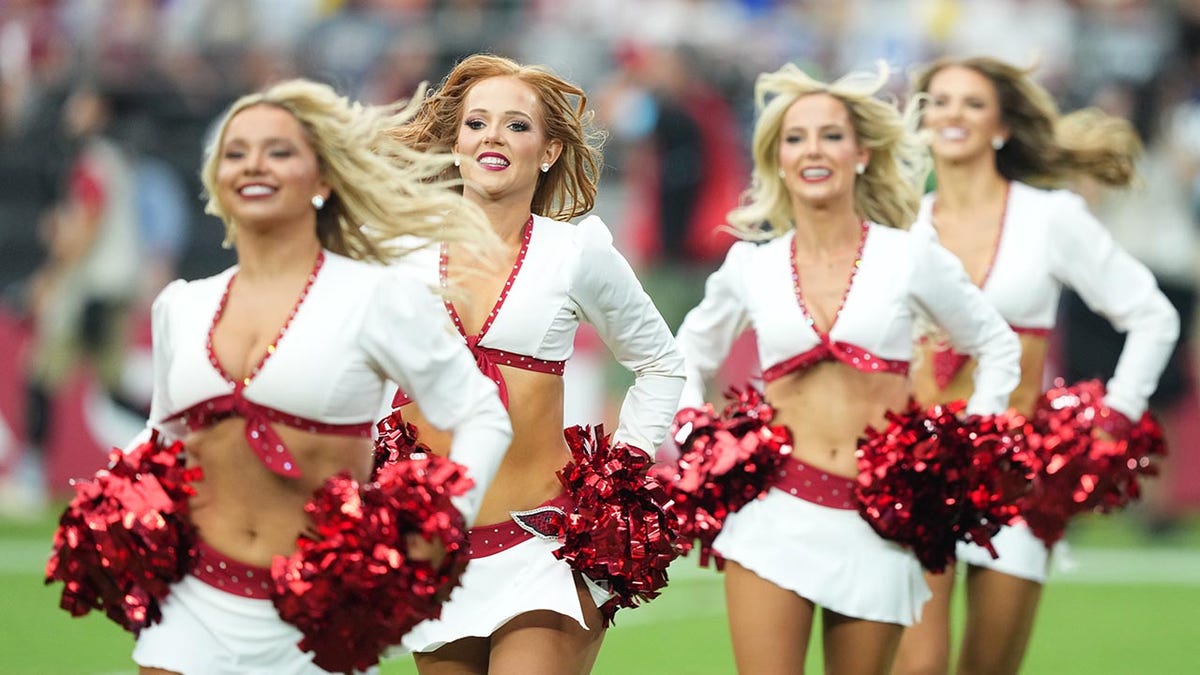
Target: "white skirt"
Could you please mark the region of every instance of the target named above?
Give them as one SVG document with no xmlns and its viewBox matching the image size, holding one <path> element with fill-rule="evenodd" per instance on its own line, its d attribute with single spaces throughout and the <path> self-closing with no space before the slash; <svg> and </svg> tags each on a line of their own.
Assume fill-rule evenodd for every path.
<svg viewBox="0 0 1200 675">
<path fill-rule="evenodd" d="M 470 560 L 459 587 L 453 591 L 449 600 L 443 605 L 441 618 L 419 623 L 402 641 L 402 649 L 389 651 L 389 656 L 407 652 L 430 652 L 459 639 L 470 637 L 487 637 L 511 620 L 527 612 L 546 610 L 572 618 L 583 628 L 587 628 L 574 580 L 574 571 L 569 564 L 555 557 L 552 552 L 563 545 L 556 539 L 546 539 L 535 536 L 502 552 Z M 584 576 L 585 582 L 597 607 L 607 601 L 612 595 Z"/>
<path fill-rule="evenodd" d="M 918 561 L 912 552 L 877 535 L 855 510 L 825 507 L 793 496 L 773 487 L 762 499 L 751 502 L 728 518 L 713 547 L 717 552 L 777 586 L 793 592 L 827 609 L 849 617 L 908 626 L 919 621 L 923 607 L 931 594 Z"/>
<path fill-rule="evenodd" d="M 975 544 L 963 542 L 957 543 L 956 554 L 959 561 L 972 565 L 994 570 L 1012 576 L 1044 584 L 1048 573 L 1051 555 L 1051 551 L 1041 539 L 1034 535 L 1026 523 L 1018 522 L 1017 524 L 1002 527 L 1000 531 L 991 541 L 999 557 L 994 559 L 985 548 Z"/>
<path fill-rule="evenodd" d="M 159 668 L 189 675 L 326 675 L 327 671 L 312 663 L 313 653 L 299 650 L 298 644 L 303 635 L 296 627 L 282 620 L 270 600 L 246 598 L 220 590 L 188 575 L 173 586 L 162 606 L 162 621 L 141 631 L 133 652 L 133 660 L 141 667 Z"/>
</svg>

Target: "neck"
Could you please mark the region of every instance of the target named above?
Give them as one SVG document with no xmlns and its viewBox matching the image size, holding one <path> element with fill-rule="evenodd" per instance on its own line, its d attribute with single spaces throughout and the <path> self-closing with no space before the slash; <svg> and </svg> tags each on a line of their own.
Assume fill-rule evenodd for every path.
<svg viewBox="0 0 1200 675">
<path fill-rule="evenodd" d="M 244 228 L 238 231 L 236 241 L 239 277 L 248 280 L 264 280 L 297 274 L 308 274 L 321 248 L 313 228 L 301 233 L 284 233 L 276 231 L 254 232 Z"/>
<path fill-rule="evenodd" d="M 978 161 L 967 164 L 940 161 L 936 163 L 937 180 L 936 197 L 939 210 L 954 212 L 978 209 L 981 204 L 989 204 L 1003 194 L 1007 180 L 996 171 L 994 163 L 990 158 L 982 158 Z"/>
<path fill-rule="evenodd" d="M 522 239 L 524 228 L 531 215 L 530 207 L 532 199 L 532 194 L 526 198 L 486 201 L 471 199 L 479 206 L 486 216 L 494 231 L 505 244 L 517 245 Z"/>
<path fill-rule="evenodd" d="M 819 255 L 829 253 L 843 253 L 847 247 L 857 246 L 860 238 L 862 219 L 855 213 L 852 202 L 835 208 L 807 205 L 795 205 L 793 211 L 795 222 L 797 249 Z"/>
</svg>

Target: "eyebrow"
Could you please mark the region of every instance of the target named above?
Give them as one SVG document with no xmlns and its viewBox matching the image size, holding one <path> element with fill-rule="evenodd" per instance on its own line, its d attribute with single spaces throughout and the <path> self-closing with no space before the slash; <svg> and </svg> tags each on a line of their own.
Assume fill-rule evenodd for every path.
<svg viewBox="0 0 1200 675">
<path fill-rule="evenodd" d="M 534 118 L 529 113 L 519 110 L 508 110 L 503 113 L 505 115 L 517 115 L 532 119 Z M 488 113 L 490 110 L 483 108 L 475 108 L 467 111 L 468 114 Z"/>
<path fill-rule="evenodd" d="M 290 144 L 294 145 L 296 141 L 288 138 L 271 136 L 260 140 L 260 144 L 267 145 L 279 143 Z M 236 143 L 250 144 L 250 140 L 240 137 L 225 138 L 225 145 Z"/>
</svg>

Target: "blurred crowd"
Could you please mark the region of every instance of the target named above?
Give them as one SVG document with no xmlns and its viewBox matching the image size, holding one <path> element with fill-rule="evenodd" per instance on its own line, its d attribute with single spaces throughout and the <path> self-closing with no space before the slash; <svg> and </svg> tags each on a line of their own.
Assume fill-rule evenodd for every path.
<svg viewBox="0 0 1200 675">
<path fill-rule="evenodd" d="M 598 212 L 607 220 L 673 329 L 695 301 L 730 240 L 713 235 L 748 180 L 747 138 L 752 121 L 754 76 L 792 60 L 825 80 L 883 59 L 894 66 L 894 95 L 903 101 L 907 69 L 942 54 L 988 54 L 1032 67 L 1066 111 L 1091 104 L 1132 119 L 1144 141 L 1143 186 L 1125 193 L 1077 185 L 1123 246 L 1149 266 L 1184 318 L 1184 341 L 1154 401 L 1160 412 L 1195 403 L 1188 349 L 1195 303 L 1200 222 L 1200 0 L 427 0 L 0 0 L 0 317 L 16 327 L 0 329 L 0 448 L 47 442 L 55 398 L 75 367 L 88 364 L 110 403 L 136 419 L 149 394 L 144 368 L 137 367 L 139 324 L 156 292 L 171 278 L 207 276 L 232 263 L 218 221 L 202 213 L 198 168 L 207 128 L 232 99 L 273 80 L 299 75 L 326 81 L 355 99 L 382 103 L 412 96 L 422 81 L 436 83 L 462 56 L 483 50 L 546 65 L 585 87 L 608 139 Z M 1111 370 L 1121 339 L 1067 296 L 1060 373 L 1075 378 Z M 1177 456 L 1197 450 L 1175 442 Z"/>
</svg>

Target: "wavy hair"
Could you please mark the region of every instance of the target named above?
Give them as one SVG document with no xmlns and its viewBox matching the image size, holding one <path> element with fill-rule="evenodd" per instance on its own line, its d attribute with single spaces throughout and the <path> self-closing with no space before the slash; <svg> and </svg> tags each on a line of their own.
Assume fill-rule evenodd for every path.
<svg viewBox="0 0 1200 675">
<path fill-rule="evenodd" d="M 862 175 L 858 175 L 853 188 L 856 213 L 862 218 L 898 229 L 906 229 L 915 219 L 924 182 L 930 163 L 927 151 L 915 134 L 915 120 L 907 122 L 894 104 L 876 97 L 891 75 L 886 63 L 880 62 L 876 71 L 855 71 L 831 83 L 820 82 L 789 62 L 776 71 L 759 75 L 755 88 L 755 105 L 758 115 L 752 138 L 753 167 L 750 188 L 743 194 L 742 203 L 728 214 L 728 222 L 739 237 L 752 240 L 766 240 L 782 235 L 794 227 L 789 196 L 779 172 L 778 156 L 784 116 L 792 104 L 804 96 L 821 93 L 836 97 L 847 109 L 858 145 L 870 149 L 870 161 Z"/>
<path fill-rule="evenodd" d="M 316 155 L 322 177 L 333 188 L 329 200 L 317 213 L 317 234 L 323 248 L 355 259 L 389 262 L 407 251 L 394 240 L 405 235 L 460 242 L 484 256 L 496 238 L 482 212 L 451 189 L 452 184 L 438 178 L 452 162 L 452 156 L 419 151 L 398 140 L 391 131 L 411 118 L 417 104 L 404 102 L 373 107 L 350 101 L 328 85 L 300 78 L 279 82 L 259 92 L 240 97 L 225 113 L 206 150 L 201 176 L 207 200 L 205 211 L 225 222 L 227 245 L 235 240 L 238 227 L 219 200 L 216 185 L 220 150 L 230 121 L 240 112 L 260 104 L 284 109 L 297 120 Z"/>
<path fill-rule="evenodd" d="M 541 120 L 548 138 L 562 142 L 562 153 L 550 170 L 540 176 L 531 205 L 532 213 L 558 220 L 566 220 L 588 213 L 594 207 L 602 161 L 603 134 L 592 127 L 594 112 L 587 109 L 587 96 L 581 88 L 561 78 L 543 66 L 520 64 L 510 59 L 490 54 L 474 54 L 460 61 L 432 94 L 423 101 L 415 117 L 396 131 L 397 138 L 418 149 L 446 152 L 454 146 L 463 117 L 466 94 L 476 83 L 489 78 L 504 76 L 514 77 L 534 89 L 541 107 Z M 457 177 L 457 171 L 451 168 L 448 177 Z"/>
<path fill-rule="evenodd" d="M 943 58 L 936 60 L 917 73 L 913 79 L 912 90 L 920 109 L 920 98 L 927 93 L 932 78 L 943 69 L 956 66 L 973 70 L 989 80 L 996 90 L 1002 124 L 1008 129 L 1009 137 L 1004 146 L 996 152 L 996 169 L 1005 178 L 1043 187 L 1061 187 L 1080 175 L 1091 177 L 1107 185 L 1121 187 L 1129 185 L 1136 176 L 1135 163 L 1142 150 L 1140 138 L 1131 123 L 1095 108 L 1086 108 L 1062 116 L 1053 97 L 1031 78 L 1032 68 L 1024 69 L 992 57 L 977 56 L 966 58 Z"/>
</svg>

